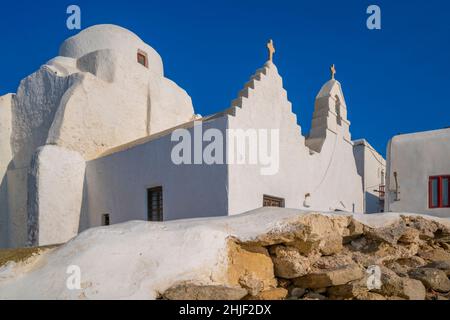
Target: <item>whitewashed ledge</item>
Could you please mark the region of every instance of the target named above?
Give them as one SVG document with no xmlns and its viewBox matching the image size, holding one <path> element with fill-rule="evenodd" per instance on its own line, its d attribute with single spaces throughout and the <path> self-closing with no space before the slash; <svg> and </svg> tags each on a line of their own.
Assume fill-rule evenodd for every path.
<svg viewBox="0 0 450 320">
<path fill-rule="evenodd" d="M 388 226 L 399 220 L 401 216 L 421 216 L 409 213 L 387 213 L 366 215 L 336 212 L 330 213 L 310 212 L 292 209 L 270 208 L 263 208 L 239 215 L 226 217 L 182 220 L 157 223 L 134 221 L 116 225 L 87 230 L 69 242 L 55 249 L 50 249 L 19 263 L 9 263 L 0 268 L 0 299 L 157 299 L 164 292 L 178 283 L 185 281 L 193 281 L 207 285 L 227 284 L 227 277 L 230 239 L 244 243 L 267 237 L 288 234 L 295 225 L 314 215 L 322 215 L 332 218 L 336 226 L 346 228 L 345 221 L 347 217 L 373 228 Z M 68 268 L 71 266 L 79 267 L 81 274 L 81 290 L 67 290 Z M 422 216 L 426 219 L 433 220 L 450 228 L 450 220 L 428 216 Z"/>
</svg>

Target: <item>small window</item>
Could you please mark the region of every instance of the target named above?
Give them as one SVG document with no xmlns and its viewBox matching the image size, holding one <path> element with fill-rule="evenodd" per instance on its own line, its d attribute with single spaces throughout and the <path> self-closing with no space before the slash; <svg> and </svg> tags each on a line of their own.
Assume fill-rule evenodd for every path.
<svg viewBox="0 0 450 320">
<path fill-rule="evenodd" d="M 148 57 L 146 53 L 140 50 L 139 50 L 137 54 L 137 62 L 142 65 L 148 68 Z"/>
<path fill-rule="evenodd" d="M 442 179 L 442 203 L 443 207 L 449 207 L 450 205 L 449 200 L 450 196 L 449 187 L 450 177 L 447 177 Z"/>
<path fill-rule="evenodd" d="M 110 215 L 108 214 L 103 214 L 102 217 L 102 226 L 109 226 L 110 224 Z"/>
<path fill-rule="evenodd" d="M 266 195 L 264 195 L 263 198 L 263 207 L 283 207 L 285 206 L 284 202 L 285 203 L 284 199 Z"/>
<path fill-rule="evenodd" d="M 162 187 L 156 187 L 147 190 L 147 194 L 148 216 L 148 221 L 153 221 L 157 222 L 159 221 L 163 221 L 163 198 Z"/>
<path fill-rule="evenodd" d="M 341 103 L 339 98 L 336 94 L 336 102 L 335 107 L 336 117 L 337 125 L 341 126 L 342 124 L 341 107 Z"/>
<path fill-rule="evenodd" d="M 449 186 L 450 182 L 450 176 L 435 176 L 429 178 L 429 208 L 446 208 L 450 207 L 450 190 Z"/>
</svg>

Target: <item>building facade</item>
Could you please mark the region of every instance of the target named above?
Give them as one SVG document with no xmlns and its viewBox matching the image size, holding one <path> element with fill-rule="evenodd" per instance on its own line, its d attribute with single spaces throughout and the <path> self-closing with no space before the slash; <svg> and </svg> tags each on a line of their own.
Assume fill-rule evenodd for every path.
<svg viewBox="0 0 450 320">
<path fill-rule="evenodd" d="M 450 194 L 449 190 L 450 176 L 450 128 L 445 129 L 399 135 L 392 138 L 388 145 L 387 154 L 387 175 L 385 208 L 386 212 L 415 212 L 433 215 L 439 217 L 450 217 Z"/>
</svg>

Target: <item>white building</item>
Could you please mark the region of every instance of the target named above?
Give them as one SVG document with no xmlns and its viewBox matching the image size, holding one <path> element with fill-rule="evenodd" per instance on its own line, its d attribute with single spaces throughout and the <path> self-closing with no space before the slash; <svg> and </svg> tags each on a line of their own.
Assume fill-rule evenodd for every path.
<svg viewBox="0 0 450 320">
<path fill-rule="evenodd" d="M 17 94 L 0 97 L 0 246 L 42 245 L 65 242 L 86 228 L 131 220 L 166 220 L 207 216 L 235 215 L 266 205 L 333 211 L 362 212 L 365 202 L 362 175 L 377 176 L 380 166 L 366 160 L 357 168 L 347 115 L 347 107 L 340 83 L 333 78 L 323 85 L 316 98 L 311 130 L 307 137 L 302 135 L 276 67 L 272 61 L 273 48 L 269 45 L 270 57 L 266 64 L 256 72 L 227 110 L 201 119 L 195 116 L 191 100 L 186 92 L 164 76 L 162 60 L 157 52 L 128 30 L 112 25 L 99 25 L 87 29 L 63 42 L 58 55 L 20 83 Z M 173 135 L 181 132 L 180 127 L 193 134 L 212 129 L 213 136 L 202 136 L 207 142 L 192 146 L 192 154 L 207 148 L 213 139 L 222 136 L 223 152 L 229 156 L 230 131 L 243 130 L 252 140 L 252 132 L 270 131 L 278 133 L 275 171 L 268 175 L 261 172 L 269 170 L 268 163 L 244 161 L 240 163 L 206 164 L 175 164 L 171 155 L 179 141 L 173 141 Z"/>
<path fill-rule="evenodd" d="M 418 212 L 440 217 L 450 217 L 450 128 L 438 130 L 394 136 L 389 143 L 387 153 L 387 185 L 385 205 L 386 212 Z"/>
<path fill-rule="evenodd" d="M 382 156 L 364 139 L 354 141 L 354 153 L 357 165 L 357 169 L 363 180 L 363 191 L 364 193 L 363 212 L 368 213 L 379 213 L 384 211 L 385 178 L 386 162 Z"/>
</svg>

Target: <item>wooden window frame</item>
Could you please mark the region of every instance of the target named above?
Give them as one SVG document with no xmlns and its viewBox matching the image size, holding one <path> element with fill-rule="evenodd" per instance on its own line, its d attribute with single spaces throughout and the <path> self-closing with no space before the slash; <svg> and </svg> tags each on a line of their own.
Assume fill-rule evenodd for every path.
<svg viewBox="0 0 450 320">
<path fill-rule="evenodd" d="M 156 187 L 148 188 L 147 191 L 147 215 L 148 221 L 156 222 L 160 222 L 164 221 L 163 210 L 163 190 L 162 186 L 158 186 Z M 153 193 L 156 193 L 160 195 L 157 199 L 157 205 L 156 212 L 154 212 L 152 200 L 153 198 Z M 153 218 L 156 217 L 156 220 Z"/>
<path fill-rule="evenodd" d="M 148 54 L 145 52 L 141 50 L 138 50 L 137 55 L 137 62 L 141 65 L 147 68 L 148 68 Z M 144 60 L 144 64 L 143 65 L 140 61 L 140 59 L 142 56 Z"/>
<path fill-rule="evenodd" d="M 277 207 L 284 208 L 285 206 L 285 199 L 283 198 L 267 195 L 263 195 L 263 207 Z M 266 205 L 266 201 L 268 201 L 272 203 L 275 202 L 280 203 L 280 205 L 278 206 L 270 205 Z"/>
<path fill-rule="evenodd" d="M 428 195 L 428 201 L 429 209 L 450 208 L 450 175 L 441 175 L 437 176 L 429 176 Z M 449 185 L 447 189 L 448 195 L 448 204 L 444 206 L 443 203 L 443 180 L 447 179 Z M 437 197 L 438 201 L 437 206 L 433 205 L 433 190 L 432 185 L 434 180 L 437 180 Z"/>
</svg>

